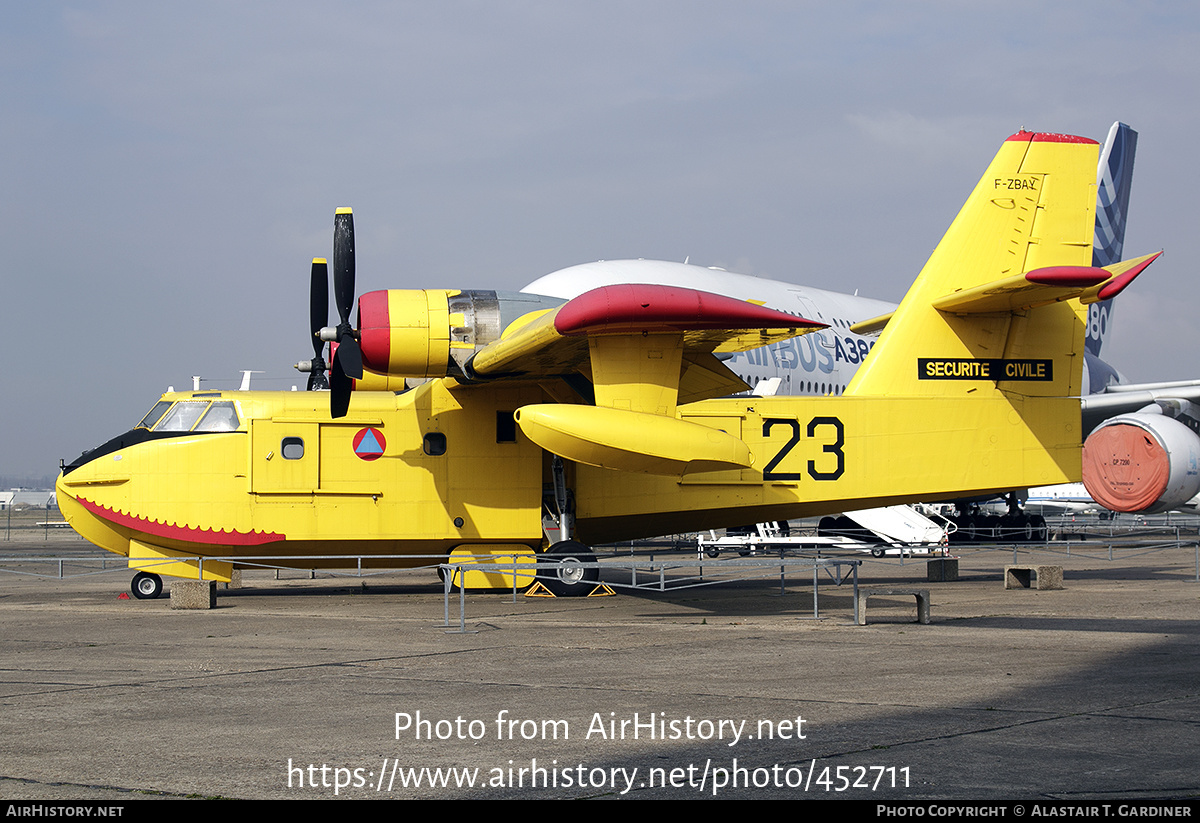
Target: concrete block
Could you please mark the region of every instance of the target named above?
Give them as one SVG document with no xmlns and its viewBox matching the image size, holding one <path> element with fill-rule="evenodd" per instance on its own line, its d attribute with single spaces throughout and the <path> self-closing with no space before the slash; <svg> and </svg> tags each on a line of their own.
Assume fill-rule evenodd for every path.
<svg viewBox="0 0 1200 823">
<path fill-rule="evenodd" d="M 212 581 L 172 581 L 170 588 L 171 609 L 211 609 L 216 607 L 216 583 Z"/>
<path fill-rule="evenodd" d="M 940 558 L 927 561 L 927 582 L 950 582 L 959 580 L 958 567 L 958 558 Z"/>
<path fill-rule="evenodd" d="M 928 589 L 904 588 L 896 588 L 882 589 L 878 588 L 868 589 L 858 589 L 858 596 L 856 604 L 856 618 L 858 625 L 867 625 L 866 615 L 868 598 L 875 596 L 899 596 L 910 595 L 916 597 L 917 615 L 917 623 L 922 624 L 930 624 L 931 603 Z"/>
<path fill-rule="evenodd" d="M 1036 588 L 1040 590 L 1063 590 L 1063 566 L 1051 565 L 1006 565 L 1005 570 L 1005 589 L 1030 588 L 1032 583 L 1036 583 Z"/>
</svg>

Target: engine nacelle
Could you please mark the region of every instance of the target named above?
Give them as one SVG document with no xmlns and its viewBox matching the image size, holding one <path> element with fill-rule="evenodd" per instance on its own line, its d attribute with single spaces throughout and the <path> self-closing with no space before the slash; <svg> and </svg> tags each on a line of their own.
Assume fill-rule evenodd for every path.
<svg viewBox="0 0 1200 823">
<path fill-rule="evenodd" d="M 1162 512 L 1177 508 L 1200 493 L 1200 438 L 1181 422 L 1163 415 L 1140 412 L 1111 418 L 1090 434 L 1083 446 L 1083 482 L 1088 492 L 1096 502 L 1113 511 L 1149 513 Z"/>
<path fill-rule="evenodd" d="M 359 300 L 358 328 L 364 368 L 374 373 L 399 377 L 462 377 L 466 372 L 466 364 L 478 349 L 498 339 L 509 323 L 530 312 L 552 308 L 563 303 L 561 299 L 518 293 L 472 290 L 425 289 L 376 291 L 362 295 Z"/>
<path fill-rule="evenodd" d="M 381 375 L 424 377 L 440 377 L 448 374 L 451 332 L 448 299 L 449 292 L 445 290 L 394 290 L 369 292 L 360 297 L 358 319 L 361 350 L 364 368 Z"/>
</svg>

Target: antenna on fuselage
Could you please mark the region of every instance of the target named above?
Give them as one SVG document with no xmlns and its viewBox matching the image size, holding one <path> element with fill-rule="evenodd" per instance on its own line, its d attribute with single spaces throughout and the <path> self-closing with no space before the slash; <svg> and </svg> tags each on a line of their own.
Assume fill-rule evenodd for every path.
<svg viewBox="0 0 1200 823">
<path fill-rule="evenodd" d="M 250 391 L 251 375 L 255 373 L 265 373 L 261 371 L 242 370 L 242 375 L 243 375 L 241 383 L 239 387 L 239 391 Z"/>
</svg>

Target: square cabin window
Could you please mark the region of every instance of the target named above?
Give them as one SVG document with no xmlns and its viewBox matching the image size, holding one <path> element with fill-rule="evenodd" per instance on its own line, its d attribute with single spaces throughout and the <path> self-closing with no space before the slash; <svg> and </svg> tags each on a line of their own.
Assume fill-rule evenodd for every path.
<svg viewBox="0 0 1200 823">
<path fill-rule="evenodd" d="M 281 448 L 281 454 L 285 460 L 300 460 L 304 455 L 304 443 L 301 437 L 286 437 L 282 439 Z"/>
<path fill-rule="evenodd" d="M 447 448 L 447 442 L 445 434 L 441 433 L 428 433 L 424 436 L 423 445 L 423 449 L 426 454 L 432 456 L 436 456 L 445 455 Z"/>
</svg>

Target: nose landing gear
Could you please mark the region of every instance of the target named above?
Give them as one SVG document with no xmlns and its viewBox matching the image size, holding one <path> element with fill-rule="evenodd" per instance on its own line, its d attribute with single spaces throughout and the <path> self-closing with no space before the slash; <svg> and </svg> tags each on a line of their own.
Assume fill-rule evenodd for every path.
<svg viewBox="0 0 1200 823">
<path fill-rule="evenodd" d="M 132 578 L 131 591 L 136 599 L 156 599 L 161 595 L 163 588 L 162 578 L 155 574 L 143 572 L 139 572 Z"/>
</svg>

